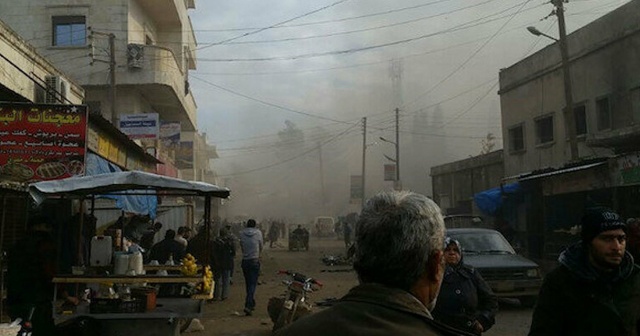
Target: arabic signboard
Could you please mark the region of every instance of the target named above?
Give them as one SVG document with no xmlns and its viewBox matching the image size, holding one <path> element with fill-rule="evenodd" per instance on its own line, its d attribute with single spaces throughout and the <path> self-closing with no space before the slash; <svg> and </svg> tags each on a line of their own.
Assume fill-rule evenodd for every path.
<svg viewBox="0 0 640 336">
<path fill-rule="evenodd" d="M 350 178 L 350 199 L 353 200 L 358 200 L 362 199 L 363 192 L 362 187 L 362 175 L 351 175 Z"/>
<path fill-rule="evenodd" d="M 160 127 L 160 140 L 165 148 L 171 148 L 176 149 L 180 144 L 180 140 L 181 126 L 180 122 L 166 122 L 162 121 Z"/>
<path fill-rule="evenodd" d="M 177 168 L 182 169 L 192 169 L 194 164 L 193 160 L 194 154 L 194 145 L 193 141 L 181 141 L 180 146 L 176 149 L 175 158 L 175 164 Z"/>
<path fill-rule="evenodd" d="M 119 125 L 122 132 L 128 135 L 130 139 L 157 139 L 159 131 L 159 118 L 157 113 L 142 113 L 144 114 L 121 115 Z"/>
<path fill-rule="evenodd" d="M 384 164 L 384 181 L 395 181 L 397 176 L 396 173 L 396 165 L 394 164 Z"/>
<path fill-rule="evenodd" d="M 84 174 L 87 130 L 87 106 L 71 105 L 38 105 L 22 103 L 0 103 L 0 178 L 22 182 L 44 180 L 59 179 Z"/>
<path fill-rule="evenodd" d="M 640 152 L 636 152 L 618 158 L 617 163 L 617 169 L 618 173 L 616 177 L 620 185 L 631 185 L 640 184 Z"/>
</svg>

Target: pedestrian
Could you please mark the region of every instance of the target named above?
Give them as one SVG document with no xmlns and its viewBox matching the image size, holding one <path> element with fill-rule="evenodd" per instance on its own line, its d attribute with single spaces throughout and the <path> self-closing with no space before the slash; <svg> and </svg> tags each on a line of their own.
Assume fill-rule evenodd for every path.
<svg viewBox="0 0 640 336">
<path fill-rule="evenodd" d="M 234 234 L 234 231 L 231 224 L 227 223 L 225 227 L 227 231 L 227 235 L 233 240 L 234 244 L 234 246 L 237 246 L 238 237 Z M 233 285 L 233 277 L 235 270 L 235 261 L 233 262 L 231 266 L 229 278 L 229 285 Z"/>
<path fill-rule="evenodd" d="M 9 317 L 13 320 L 20 318 L 25 321 L 29 318 L 29 313 L 33 308 L 33 314 L 30 321 L 33 327 L 33 336 L 41 336 L 56 335 L 53 317 L 52 305 L 54 286 L 52 280 L 57 270 L 56 260 L 57 254 L 57 249 L 52 233 L 53 227 L 45 217 L 40 215 L 35 215 L 29 219 L 29 232 L 10 249 L 8 254 L 7 277 L 7 296 L 6 301 Z M 68 304 L 77 305 L 79 301 L 76 297 L 70 296 L 61 286 L 59 294 Z"/>
<path fill-rule="evenodd" d="M 213 243 L 213 261 L 212 265 L 215 285 L 213 301 L 223 301 L 228 298 L 230 277 L 233 266 L 236 253 L 236 246 L 235 241 L 226 228 L 221 228 L 218 236 Z"/>
<path fill-rule="evenodd" d="M 581 241 L 569 247 L 562 252 L 559 258 L 560 265 L 545 277 L 533 315 L 529 336 L 548 336 L 561 335 L 600 336 L 604 335 L 627 336 L 637 336 L 640 325 L 640 268 L 633 263 L 633 258 L 626 249 L 626 223 L 621 220 L 618 214 L 607 208 L 589 208 L 581 219 Z"/>
<path fill-rule="evenodd" d="M 175 239 L 178 242 L 182 245 L 183 245 L 185 249 L 186 249 L 188 245 L 188 241 L 186 237 L 188 236 L 188 229 L 186 226 L 182 226 L 178 228 L 177 233 Z"/>
<path fill-rule="evenodd" d="M 255 293 L 258 282 L 258 278 L 260 270 L 260 254 L 263 248 L 264 243 L 262 233 L 259 229 L 256 228 L 256 221 L 253 219 L 249 219 L 244 230 L 241 231 L 240 236 L 240 240 L 243 256 L 241 265 L 245 281 L 246 291 L 246 296 L 244 309 L 244 313 L 248 316 L 252 315 L 252 313 L 256 306 L 255 297 Z"/>
<path fill-rule="evenodd" d="M 352 228 L 350 223 L 346 222 L 343 225 L 343 237 L 345 245 L 345 246 L 347 249 L 349 248 L 351 244 L 351 240 Z"/>
<path fill-rule="evenodd" d="M 168 261 L 172 259 L 174 263 L 178 263 L 186 254 L 186 250 L 184 246 L 175 240 L 176 231 L 172 230 L 167 230 L 165 234 L 165 238 L 161 241 L 154 245 L 151 249 L 149 258 L 152 260 L 157 260 L 160 264 L 164 264 Z"/>
<path fill-rule="evenodd" d="M 273 248 L 273 244 L 276 243 L 279 236 L 279 230 L 278 226 L 276 222 L 272 222 L 269 229 L 268 233 L 269 243 L 269 247 L 272 248 Z"/>
<path fill-rule="evenodd" d="M 355 236 L 355 259 L 353 267 L 357 273 L 360 284 L 352 289 L 331 307 L 300 319 L 276 332 L 277 336 L 356 335 L 380 336 L 385 335 L 469 335 L 434 320 L 430 312 L 435 305 L 444 272 L 443 253 L 444 223 L 440 208 L 426 196 L 406 191 L 392 191 L 379 194 L 368 200 L 356 225 Z"/>
<path fill-rule="evenodd" d="M 498 299 L 478 272 L 471 266 L 463 263 L 462 247 L 458 241 L 448 237 L 445 241 L 444 257 L 446 264 L 446 270 L 437 302 L 433 315 L 435 319 L 453 327 L 477 335 L 488 330 L 493 326 L 498 308 Z"/>
</svg>

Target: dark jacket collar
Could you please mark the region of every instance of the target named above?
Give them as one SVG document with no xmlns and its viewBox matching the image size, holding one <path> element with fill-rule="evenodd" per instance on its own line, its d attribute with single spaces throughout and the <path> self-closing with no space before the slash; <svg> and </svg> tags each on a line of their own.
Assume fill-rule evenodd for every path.
<svg viewBox="0 0 640 336">
<path fill-rule="evenodd" d="M 432 316 L 425 306 L 415 297 L 410 293 L 401 289 L 388 287 L 380 284 L 370 283 L 362 284 L 351 289 L 348 294 L 344 296 L 341 300 L 346 301 L 365 302 L 371 304 L 379 305 L 387 307 L 391 309 L 402 311 L 421 316 L 432 320 Z"/>
<path fill-rule="evenodd" d="M 599 272 L 592 266 L 588 260 L 588 256 L 581 242 L 580 242 L 568 247 L 559 256 L 558 261 L 568 269 L 572 273 L 579 278 L 587 282 L 605 281 L 616 282 L 627 278 L 634 272 L 634 262 L 633 258 L 629 252 L 625 252 L 622 262 L 618 268 L 614 270 L 611 276 L 603 277 L 601 272 Z"/>
</svg>

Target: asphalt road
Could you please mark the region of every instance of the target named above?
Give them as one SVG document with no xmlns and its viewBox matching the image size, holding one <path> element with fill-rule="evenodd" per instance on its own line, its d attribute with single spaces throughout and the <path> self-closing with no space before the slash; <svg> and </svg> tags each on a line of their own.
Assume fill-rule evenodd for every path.
<svg viewBox="0 0 640 336">
<path fill-rule="evenodd" d="M 206 304 L 204 314 L 201 320 L 206 330 L 185 334 L 198 335 L 242 336 L 265 336 L 270 335 L 272 324 L 268 316 L 266 307 L 269 298 L 283 293 L 285 288 L 281 283 L 283 277 L 276 274 L 278 270 L 285 269 L 294 270 L 318 279 L 324 283 L 324 287 L 319 291 L 312 294 L 311 301 L 315 302 L 326 298 L 339 297 L 343 296 L 349 289 L 357 284 L 356 274 L 346 266 L 325 266 L 320 259 L 325 255 L 333 255 L 344 254 L 344 246 L 342 242 L 335 239 L 316 239 L 312 238 L 310 251 L 289 252 L 286 246 L 286 242 L 278 242 L 278 247 L 270 248 L 266 247 L 262 257 L 262 273 L 256 295 L 257 306 L 253 316 L 244 316 L 242 312 L 244 301 L 244 284 L 241 271 L 238 265 L 233 277 L 235 282 L 231 287 L 230 297 L 225 301 Z M 482 335 L 491 336 L 525 336 L 528 332 L 532 310 L 519 307 L 517 300 L 510 300 L 499 303 L 501 308 L 496 320 L 496 326 Z"/>
</svg>

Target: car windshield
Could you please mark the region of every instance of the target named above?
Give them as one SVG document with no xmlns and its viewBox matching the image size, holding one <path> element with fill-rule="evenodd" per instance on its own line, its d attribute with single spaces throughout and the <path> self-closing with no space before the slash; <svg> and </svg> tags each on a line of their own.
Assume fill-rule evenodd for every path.
<svg viewBox="0 0 640 336">
<path fill-rule="evenodd" d="M 459 241 L 462 247 L 464 253 L 468 253 L 489 254 L 493 253 L 500 254 L 515 254 L 514 250 L 505 238 L 498 232 L 467 232 L 463 233 L 448 234 L 453 238 Z"/>
</svg>

